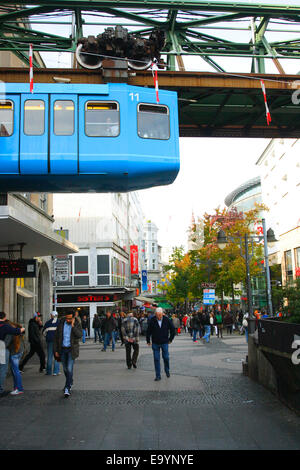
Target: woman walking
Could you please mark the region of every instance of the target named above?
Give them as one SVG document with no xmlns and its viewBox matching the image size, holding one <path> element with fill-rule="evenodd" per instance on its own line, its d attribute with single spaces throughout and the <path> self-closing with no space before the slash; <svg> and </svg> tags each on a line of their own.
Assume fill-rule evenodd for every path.
<svg viewBox="0 0 300 470">
<path fill-rule="evenodd" d="M 14 390 L 9 394 L 14 395 L 19 395 L 24 393 L 22 382 L 22 377 L 20 372 L 19 367 L 20 360 L 23 355 L 25 349 L 24 344 L 24 340 L 22 335 L 16 336 L 11 335 L 7 335 L 6 339 L 8 347 L 10 353 L 10 357 L 9 361 L 14 383 Z M 15 328 L 21 328 L 23 326 L 15 323 L 9 322 L 9 324 Z"/>
<path fill-rule="evenodd" d="M 219 338 L 221 334 L 221 338 L 223 338 L 223 316 L 221 312 L 220 311 L 216 313 L 216 318 L 217 334 L 218 338 Z"/>
</svg>

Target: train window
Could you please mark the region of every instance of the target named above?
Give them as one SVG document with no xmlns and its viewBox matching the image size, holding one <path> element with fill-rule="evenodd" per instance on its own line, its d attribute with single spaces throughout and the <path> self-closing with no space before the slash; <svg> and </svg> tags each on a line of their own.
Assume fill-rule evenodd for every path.
<svg viewBox="0 0 300 470">
<path fill-rule="evenodd" d="M 24 133 L 27 135 L 43 135 L 45 128 L 45 105 L 44 101 L 40 100 L 26 100 L 24 108 Z"/>
<path fill-rule="evenodd" d="M 66 100 L 66 101 L 57 100 L 54 104 L 54 134 L 57 135 L 63 135 L 61 136 L 72 135 L 74 132 L 74 109 L 75 109 L 73 101 Z"/>
<path fill-rule="evenodd" d="M 138 106 L 138 135 L 143 138 L 153 139 L 168 140 L 170 137 L 170 132 L 169 109 L 167 106 L 140 103 Z"/>
<path fill-rule="evenodd" d="M 0 136 L 3 137 L 7 137 L 12 135 L 13 133 L 13 102 L 11 101 L 0 101 Z"/>
<path fill-rule="evenodd" d="M 86 103 L 85 110 L 85 131 L 87 136 L 96 137 L 115 137 L 119 135 L 120 131 L 119 104 L 115 102 L 103 102 L 99 101 L 91 102 L 90 101 Z"/>
</svg>

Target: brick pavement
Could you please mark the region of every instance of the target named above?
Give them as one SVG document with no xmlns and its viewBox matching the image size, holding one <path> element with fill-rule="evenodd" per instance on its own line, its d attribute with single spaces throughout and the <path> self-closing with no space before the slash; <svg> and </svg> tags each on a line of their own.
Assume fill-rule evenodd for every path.
<svg viewBox="0 0 300 470">
<path fill-rule="evenodd" d="M 298 416 L 279 402 L 271 393 L 242 375 L 242 361 L 248 352 L 245 337 L 236 334 L 219 339 L 214 336 L 209 344 L 200 341 L 193 343 L 189 335 L 183 334 L 175 339 L 170 348 L 171 377 L 167 379 L 163 373 L 161 382 L 154 382 L 154 372 L 152 352 L 142 336 L 138 369 L 127 370 L 125 359 L 125 349 L 118 344 L 115 352 L 102 352 L 100 345 L 90 340 L 80 348 L 80 357 L 76 360 L 74 370 L 74 388 L 70 399 L 63 399 L 64 376 L 44 376 L 38 372 L 39 366 L 36 357 L 29 362 L 23 375 L 25 394 L 17 397 L 7 396 L 0 399 L 0 425 L 3 432 L 0 449 L 120 449 L 192 450 L 197 449 L 300 449 L 300 424 Z M 5 387 L 10 390 L 12 382 L 9 376 Z"/>
</svg>

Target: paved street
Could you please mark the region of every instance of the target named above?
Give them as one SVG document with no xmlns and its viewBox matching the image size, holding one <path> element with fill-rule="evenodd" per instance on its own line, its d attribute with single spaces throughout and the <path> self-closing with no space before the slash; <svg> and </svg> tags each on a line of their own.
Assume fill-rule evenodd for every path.
<svg viewBox="0 0 300 470">
<path fill-rule="evenodd" d="M 219 339 L 213 336 L 210 345 L 199 341 L 193 344 L 189 335 L 185 334 L 176 338 L 170 348 L 171 360 L 171 376 L 168 380 L 163 373 L 161 382 L 154 382 L 154 372 L 152 350 L 148 348 L 142 336 L 138 369 L 128 370 L 125 363 L 125 350 L 118 345 L 115 351 L 101 352 L 99 345 L 90 340 L 81 346 L 79 359 L 75 362 L 74 375 L 74 388 L 70 399 L 63 398 L 64 375 L 56 376 L 44 376 L 38 372 L 39 367 L 37 359 L 33 358 L 26 367 L 23 376 L 25 394 L 15 397 L 8 395 L 0 400 L 1 449 L 70 449 L 141 450 L 146 449 L 163 450 L 228 449 L 300 449 L 300 420 L 298 416 L 279 402 L 271 393 L 242 375 L 242 360 L 246 357 L 247 347 L 244 336 L 234 335 Z M 5 388 L 12 390 L 12 380 L 8 377 Z"/>
</svg>

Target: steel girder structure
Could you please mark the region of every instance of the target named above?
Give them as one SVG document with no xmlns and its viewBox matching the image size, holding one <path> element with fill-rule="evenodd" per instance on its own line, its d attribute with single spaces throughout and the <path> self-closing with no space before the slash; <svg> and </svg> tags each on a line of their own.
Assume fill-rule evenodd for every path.
<svg viewBox="0 0 300 470">
<path fill-rule="evenodd" d="M 179 115 L 179 131 L 181 137 L 235 137 L 300 138 L 299 108 L 292 103 L 291 96 L 295 91 L 300 98 L 300 90 L 293 89 L 293 84 L 300 77 L 296 75 L 273 75 L 241 74 L 234 76 L 230 74 L 209 72 L 165 71 L 159 74 L 159 84 L 162 89 L 174 90 L 178 93 Z M 58 79 L 72 83 L 80 83 L 97 84 L 104 83 L 104 79 L 100 73 L 94 70 L 60 68 L 62 69 L 36 69 L 34 73 L 35 83 L 52 83 Z M 28 70 L 24 68 L 6 68 L 0 68 L 0 78 L 3 82 L 24 83 L 28 82 Z M 153 87 L 153 79 L 150 71 L 139 71 L 128 77 L 128 83 L 132 85 Z M 266 125 L 265 108 L 259 77 L 266 80 L 269 107 L 272 115 L 272 122 L 270 126 Z"/>
<path fill-rule="evenodd" d="M 285 74 L 283 59 L 300 59 L 300 6 L 280 5 L 264 5 L 256 3 L 181 0 L 168 1 L 160 0 L 109 0 L 23 0 L 2 2 L 0 1 L 0 50 L 8 50 L 18 55 L 26 63 L 30 42 L 35 51 L 68 51 L 74 55 L 78 40 L 84 36 L 101 32 L 108 26 L 121 25 L 133 33 L 147 38 L 156 27 L 166 32 L 166 41 L 162 53 L 167 63 L 167 70 L 159 74 L 159 87 L 177 90 L 179 101 L 180 136 L 277 137 L 300 137 L 300 123 L 298 119 L 298 106 L 293 105 L 291 97 L 293 92 L 292 85 L 299 77 Z M 201 77 L 185 70 L 185 59 L 188 55 L 201 57 L 216 72 Z M 249 58 L 249 76 L 225 74 L 224 58 Z M 71 76 L 73 81 L 79 72 L 81 82 L 96 83 L 101 79 L 100 73 L 81 69 L 65 70 L 66 76 Z M 266 125 L 264 101 L 259 79 L 264 77 L 272 119 L 270 127 Z M 153 86 L 151 72 L 145 72 L 129 78 L 129 82 L 142 86 Z M 268 60 L 275 64 L 278 73 L 266 76 Z M 54 34 L 63 26 L 68 27 L 71 34 Z M 4 70 L 1 77 L 5 82 L 7 76 Z M 44 78 L 51 82 L 53 73 Z"/>
<path fill-rule="evenodd" d="M 75 52 L 78 39 L 85 35 L 84 31 L 87 26 L 98 28 L 115 24 L 119 24 L 132 29 L 132 33 L 147 37 L 155 27 L 161 29 L 166 33 L 166 42 L 162 52 L 166 57 L 168 70 L 184 70 L 184 56 L 201 56 L 216 72 L 224 72 L 224 67 L 218 63 L 218 58 L 224 57 L 252 59 L 251 73 L 266 73 L 266 60 L 272 60 L 281 74 L 285 71 L 279 59 L 300 59 L 300 36 L 298 32 L 296 39 L 287 38 L 288 33 L 297 32 L 300 22 L 300 6 L 252 3 L 184 0 L 180 1 L 148 0 L 109 0 L 29 0 L 18 0 L 17 5 L 15 0 L 0 1 L 0 50 L 9 50 L 25 59 L 28 54 L 28 44 L 32 43 L 35 51 L 64 51 Z M 43 31 L 43 28 L 49 30 L 68 24 L 72 30 L 70 37 Z M 247 33 L 248 39 L 243 42 L 231 40 L 234 35 Z M 269 40 L 276 33 L 286 36 L 286 40 Z"/>
</svg>

